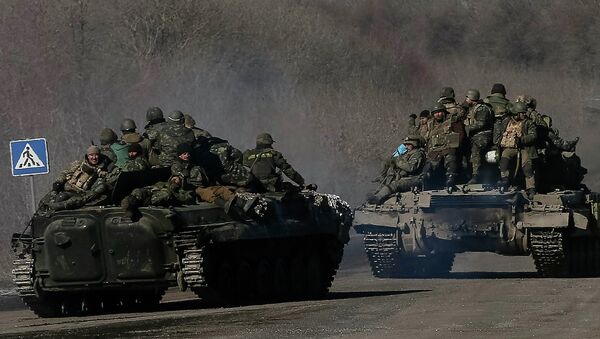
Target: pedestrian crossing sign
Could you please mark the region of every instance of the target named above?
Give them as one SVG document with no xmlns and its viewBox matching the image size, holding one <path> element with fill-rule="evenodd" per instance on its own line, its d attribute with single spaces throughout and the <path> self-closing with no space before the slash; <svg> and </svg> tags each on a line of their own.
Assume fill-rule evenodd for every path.
<svg viewBox="0 0 600 339">
<path fill-rule="evenodd" d="M 11 167 L 13 176 L 23 176 L 45 174 L 49 172 L 48 156 L 46 138 L 38 138 L 36 139 L 16 140 L 10 141 Z"/>
</svg>

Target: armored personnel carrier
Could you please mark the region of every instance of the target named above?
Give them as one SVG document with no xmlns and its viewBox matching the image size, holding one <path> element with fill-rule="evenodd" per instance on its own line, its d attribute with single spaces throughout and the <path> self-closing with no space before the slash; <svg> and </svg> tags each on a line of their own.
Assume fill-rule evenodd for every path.
<svg viewBox="0 0 600 339">
<path fill-rule="evenodd" d="M 167 287 L 178 286 L 182 290 L 189 289 L 204 299 L 218 300 L 232 304 L 322 297 L 327 293 L 342 257 L 344 244 L 349 240 L 348 232 L 352 222 L 352 212 L 347 204 L 336 196 L 309 191 L 262 194 L 261 202 L 270 204 L 276 212 L 259 219 L 233 218 L 217 206 L 207 203 L 169 208 L 155 207 L 140 207 L 140 217 L 133 220 L 119 208 L 109 204 L 34 216 L 25 232 L 13 236 L 13 245 L 18 251 L 19 258 L 14 262 L 14 281 L 24 302 L 39 316 L 46 317 L 79 314 L 83 312 L 108 312 L 116 310 L 147 309 L 158 304 Z"/>
<path fill-rule="evenodd" d="M 364 236 L 364 245 L 373 273 L 376 277 L 437 276 L 446 274 L 451 270 L 456 252 L 494 252 L 506 255 L 532 255 L 538 272 L 545 277 L 596 276 L 600 274 L 600 238 L 598 220 L 600 216 L 600 195 L 586 190 L 556 191 L 545 194 L 537 194 L 530 200 L 519 190 L 501 191 L 491 186 L 477 185 L 464 185 L 456 192 L 431 190 L 400 193 L 379 205 L 364 204 L 355 211 L 354 228 Z"/>
</svg>

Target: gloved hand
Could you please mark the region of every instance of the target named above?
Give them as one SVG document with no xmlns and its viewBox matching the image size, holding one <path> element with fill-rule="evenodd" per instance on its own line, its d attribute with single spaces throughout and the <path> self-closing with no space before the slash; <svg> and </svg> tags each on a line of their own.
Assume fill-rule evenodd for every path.
<svg viewBox="0 0 600 339">
<path fill-rule="evenodd" d="M 57 181 L 52 184 L 52 191 L 59 192 L 63 190 L 64 186 L 65 185 L 61 182 Z"/>
<path fill-rule="evenodd" d="M 309 185 L 305 185 L 305 189 L 309 190 L 316 191 L 318 187 L 317 186 L 316 184 L 307 184 Z"/>
</svg>

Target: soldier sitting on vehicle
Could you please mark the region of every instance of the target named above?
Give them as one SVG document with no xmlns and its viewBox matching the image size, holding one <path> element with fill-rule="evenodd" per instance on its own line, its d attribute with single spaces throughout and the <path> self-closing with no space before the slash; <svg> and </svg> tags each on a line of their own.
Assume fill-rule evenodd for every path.
<svg viewBox="0 0 600 339">
<path fill-rule="evenodd" d="M 527 109 L 524 103 L 518 102 L 511 106 L 510 117 L 505 117 L 500 124 L 497 124 L 494 133 L 494 144 L 499 147 L 501 152 L 500 163 L 500 171 L 501 179 L 498 185 L 502 188 L 506 188 L 510 185 L 516 185 L 514 178 L 518 174 L 513 172 L 511 181 L 511 168 L 521 168 L 525 177 L 525 186 L 527 194 L 530 198 L 535 194 L 536 180 L 533 166 L 533 162 L 538 156 L 536 148 L 537 133 L 535 124 L 527 118 Z"/>
<path fill-rule="evenodd" d="M 491 94 L 484 99 L 484 102 L 492 107 L 492 111 L 494 112 L 494 116 L 496 121 L 501 121 L 509 114 L 510 102 L 506 97 L 506 90 L 504 85 L 500 83 L 497 83 L 492 86 Z"/>
<path fill-rule="evenodd" d="M 149 107 L 146 113 L 146 117 L 147 123 L 145 127 L 145 131 L 143 137 L 148 140 L 148 152 L 147 156 L 150 166 L 157 166 L 159 163 L 158 154 L 154 146 L 162 129 L 166 127 L 166 123 L 163 112 L 159 107 Z"/>
<path fill-rule="evenodd" d="M 136 143 L 140 144 L 142 146 L 143 154 L 146 158 L 148 153 L 149 147 L 149 141 L 143 138 L 140 134 L 136 132 L 136 126 L 135 122 L 131 119 L 124 119 L 121 124 L 120 129 L 122 133 L 122 137 L 118 142 L 111 145 L 111 148 L 114 152 L 117 158 L 116 166 L 120 168 L 124 165 L 128 158 L 128 153 L 129 145 Z"/>
<path fill-rule="evenodd" d="M 433 118 L 429 120 L 427 138 L 427 162 L 423 171 L 425 176 L 425 184 L 433 186 L 439 186 L 439 182 L 444 175 L 446 179 L 444 185 L 449 192 L 453 191 L 456 179 L 458 168 L 456 153 L 461 143 L 461 132 L 464 132 L 464 128 L 461 128 L 462 124 L 453 120 L 448 114 L 444 105 L 436 103 L 431 111 Z"/>
<path fill-rule="evenodd" d="M 117 157 L 115 153 L 111 147 L 113 144 L 117 143 L 118 139 L 117 135 L 112 129 L 108 128 L 104 128 L 100 133 L 99 137 L 101 146 L 100 147 L 101 154 L 102 154 L 108 158 L 114 163 L 118 162 L 117 161 Z"/>
<path fill-rule="evenodd" d="M 87 150 L 84 160 L 76 161 L 71 164 L 67 169 L 62 172 L 52 186 L 52 191 L 47 194 L 40 202 L 40 209 L 54 211 L 79 208 L 94 201 L 100 201 L 109 188 L 106 178 L 113 168 L 111 161 L 100 153 L 100 149 L 96 146 L 91 145 Z"/>
<path fill-rule="evenodd" d="M 159 164 L 160 167 L 170 167 L 177 158 L 176 149 L 179 144 L 185 143 L 192 145 L 195 140 L 194 132 L 184 126 L 184 114 L 180 111 L 173 111 L 168 115 L 166 127 L 162 128 L 158 136 L 157 141 L 153 146 L 158 154 Z"/>
<path fill-rule="evenodd" d="M 455 90 L 451 87 L 443 87 L 440 93 L 439 100 L 438 98 L 437 102 L 443 104 L 446 110 L 451 117 L 455 120 L 463 120 L 466 115 L 466 110 L 463 106 L 456 102 L 455 97 Z"/>
<path fill-rule="evenodd" d="M 381 186 L 373 195 L 368 198 L 369 203 L 380 204 L 394 194 L 397 193 L 410 191 L 412 188 L 422 186 L 422 172 L 425 162 L 425 153 L 420 146 L 420 136 L 408 136 L 404 141 L 405 151 L 397 156 L 392 157 L 390 164 L 381 180 Z"/>
<path fill-rule="evenodd" d="M 135 143 L 130 145 L 129 144 L 128 153 L 128 158 L 122 167 L 122 172 L 142 171 L 147 169 L 150 167 L 148 161 L 144 156 L 143 158 L 143 152 L 142 148 L 139 144 Z"/>
<path fill-rule="evenodd" d="M 261 185 L 261 190 L 274 192 L 284 190 L 285 187 L 281 173 L 284 173 L 287 177 L 301 188 L 304 188 L 305 182 L 302 176 L 289 164 L 281 153 L 273 149 L 273 140 L 270 134 L 266 133 L 262 133 L 257 136 L 256 143 L 256 148 L 245 151 L 243 155 L 243 162 L 244 166 L 248 167 L 255 178 L 259 180 Z"/>
<path fill-rule="evenodd" d="M 424 110 L 420 112 L 417 122 L 417 117 L 415 114 L 411 114 L 409 118 L 408 129 L 408 135 L 417 135 L 421 137 L 420 143 L 424 148 L 425 144 L 425 140 L 427 133 L 427 128 L 428 122 L 430 118 L 430 114 L 429 110 Z"/>
</svg>

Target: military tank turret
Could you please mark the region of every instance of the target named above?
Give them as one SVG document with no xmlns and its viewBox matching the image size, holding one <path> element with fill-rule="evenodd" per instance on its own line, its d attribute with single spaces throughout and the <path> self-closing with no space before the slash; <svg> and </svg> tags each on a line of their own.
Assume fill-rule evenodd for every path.
<svg viewBox="0 0 600 339">
<path fill-rule="evenodd" d="M 119 208 L 109 204 L 34 216 L 25 232 L 13 236 L 13 245 L 19 257 L 14 263 L 13 275 L 20 297 L 39 316 L 45 317 L 135 309 L 147 309 L 158 304 L 167 288 L 178 285 L 181 290 L 189 289 L 202 298 L 233 304 L 323 297 L 330 287 L 341 259 L 352 221 L 352 212 L 347 204 L 337 196 L 305 191 L 260 194 L 260 201 L 270 205 L 276 211 L 259 219 L 233 218 L 221 208 L 209 203 L 175 207 L 141 207 L 139 218 L 132 220 Z M 254 193 L 242 193 L 239 197 L 250 199 Z"/>
<path fill-rule="evenodd" d="M 364 204 L 355 211 L 354 228 L 364 236 L 364 245 L 373 273 L 377 277 L 436 276 L 445 275 L 451 270 L 455 254 L 465 252 L 494 252 L 505 255 L 532 255 L 538 272 L 545 277 L 600 276 L 600 254 L 599 217 L 600 195 L 586 190 L 553 191 L 546 194 L 537 194 L 530 199 L 520 190 L 501 191 L 491 186 L 481 185 L 464 185 L 456 192 L 449 193 L 444 190 L 415 191 L 397 194 L 380 205 Z"/>
</svg>

